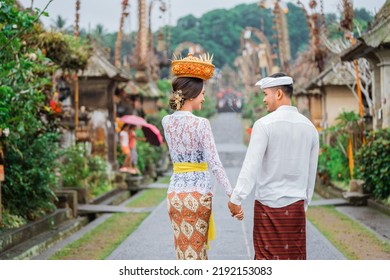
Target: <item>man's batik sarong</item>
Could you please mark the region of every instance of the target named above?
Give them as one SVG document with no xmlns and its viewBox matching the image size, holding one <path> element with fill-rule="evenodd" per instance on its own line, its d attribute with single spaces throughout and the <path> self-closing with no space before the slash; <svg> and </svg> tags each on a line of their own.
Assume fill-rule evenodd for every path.
<svg viewBox="0 0 390 280">
<path fill-rule="evenodd" d="M 253 234 L 255 255 L 255 259 L 278 260 L 301 260 L 306 259 L 306 218 L 304 208 L 304 201 L 299 201 L 285 207 L 279 208 L 272 208 L 264 205 L 256 200 L 254 210 L 254 227 Z"/>
</svg>

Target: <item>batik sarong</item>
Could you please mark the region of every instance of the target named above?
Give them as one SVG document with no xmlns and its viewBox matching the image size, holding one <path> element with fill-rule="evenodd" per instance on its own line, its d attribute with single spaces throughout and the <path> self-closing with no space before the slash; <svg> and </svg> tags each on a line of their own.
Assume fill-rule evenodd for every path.
<svg viewBox="0 0 390 280">
<path fill-rule="evenodd" d="M 302 260 L 306 259 L 306 218 L 304 208 L 304 201 L 302 200 L 285 207 L 279 208 L 272 208 L 264 205 L 256 200 L 254 210 L 254 223 L 253 238 L 255 254 L 255 259 L 278 260 Z"/>
<path fill-rule="evenodd" d="M 177 193 L 173 192 L 168 194 L 167 200 L 169 216 L 173 227 L 174 235 L 174 241 L 176 258 L 180 260 L 208 260 L 206 246 L 208 235 L 209 224 L 212 207 L 212 195 L 211 193 L 203 195 L 197 192 L 184 193 Z"/>
</svg>

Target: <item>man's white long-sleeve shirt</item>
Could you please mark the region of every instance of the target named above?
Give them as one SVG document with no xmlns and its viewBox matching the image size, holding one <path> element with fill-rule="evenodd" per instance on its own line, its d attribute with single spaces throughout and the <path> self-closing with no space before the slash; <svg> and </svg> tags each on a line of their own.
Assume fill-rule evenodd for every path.
<svg viewBox="0 0 390 280">
<path fill-rule="evenodd" d="M 311 200 L 314 191 L 319 149 L 319 137 L 316 129 L 309 119 L 299 113 L 296 107 L 283 105 L 273 112 L 255 122 L 253 127 L 250 141 L 244 162 L 235 187 L 230 200 L 232 203 L 240 205 L 242 201 L 249 195 L 255 186 L 255 198 L 263 204 L 274 208 L 278 208 L 286 206 L 300 200 L 305 200 L 305 210 Z"/>
</svg>

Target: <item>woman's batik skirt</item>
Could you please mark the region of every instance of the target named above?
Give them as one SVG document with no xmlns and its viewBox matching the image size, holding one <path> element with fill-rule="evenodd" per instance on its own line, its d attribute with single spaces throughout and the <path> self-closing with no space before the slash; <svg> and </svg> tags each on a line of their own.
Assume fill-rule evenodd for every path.
<svg viewBox="0 0 390 280">
<path fill-rule="evenodd" d="M 206 244 L 208 240 L 208 233 L 212 204 L 212 195 L 211 193 L 203 195 L 197 192 L 183 193 L 177 193 L 173 192 L 168 194 L 168 198 L 167 199 L 169 216 L 173 227 L 176 258 L 182 260 L 207 260 Z"/>
<path fill-rule="evenodd" d="M 273 260 L 279 259 L 282 260 L 301 260 L 306 259 L 306 218 L 304 208 L 304 201 L 302 200 L 281 208 L 271 208 L 255 200 L 254 217 L 254 225 L 253 236 L 255 255 L 255 259 L 262 260 L 260 259 Z"/>
</svg>

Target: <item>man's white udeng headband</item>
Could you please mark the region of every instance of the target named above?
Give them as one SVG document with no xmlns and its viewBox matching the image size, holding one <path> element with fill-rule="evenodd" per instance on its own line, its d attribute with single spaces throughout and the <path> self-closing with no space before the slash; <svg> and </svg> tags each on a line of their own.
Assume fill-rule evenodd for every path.
<svg viewBox="0 0 390 280">
<path fill-rule="evenodd" d="M 275 78 L 271 77 L 267 77 L 262 79 L 258 81 L 255 85 L 259 85 L 261 89 L 265 89 L 267 88 L 285 85 L 289 85 L 293 84 L 293 80 L 291 77 L 287 76 L 284 76 L 282 77 Z"/>
</svg>

